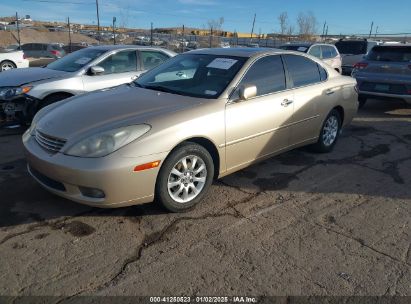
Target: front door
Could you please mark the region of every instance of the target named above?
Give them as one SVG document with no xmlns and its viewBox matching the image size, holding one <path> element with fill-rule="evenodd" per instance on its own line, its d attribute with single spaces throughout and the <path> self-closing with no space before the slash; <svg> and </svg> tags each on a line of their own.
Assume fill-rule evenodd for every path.
<svg viewBox="0 0 411 304">
<path fill-rule="evenodd" d="M 137 70 L 137 55 L 135 50 L 127 50 L 115 53 L 104 59 L 96 65 L 104 68 L 104 73 L 97 75 L 92 75 L 88 73 L 82 76 L 83 80 L 84 88 L 87 92 L 119 85 L 130 82 L 136 79 L 141 72 Z"/>
<path fill-rule="evenodd" d="M 288 125 L 293 113 L 293 94 L 286 90 L 286 80 L 281 56 L 273 55 L 260 58 L 250 67 L 241 81 L 226 107 L 226 156 L 227 170 L 232 171 L 244 167 L 255 160 L 262 158 L 286 148 L 289 144 L 290 131 Z M 255 85 L 257 88 L 257 96 L 248 100 L 242 101 L 239 100 L 239 88 L 243 85 Z"/>
</svg>

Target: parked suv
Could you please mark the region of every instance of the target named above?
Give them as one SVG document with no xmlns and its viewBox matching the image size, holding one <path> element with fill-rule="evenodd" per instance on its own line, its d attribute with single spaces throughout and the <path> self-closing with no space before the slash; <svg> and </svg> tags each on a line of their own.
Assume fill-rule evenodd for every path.
<svg viewBox="0 0 411 304">
<path fill-rule="evenodd" d="M 287 44 L 279 47 L 280 49 L 297 51 L 307 53 L 322 60 L 329 65 L 334 68 L 337 72 L 341 73 L 342 69 L 341 65 L 342 65 L 341 57 L 337 49 L 334 45 L 327 44 L 307 43 L 293 43 L 291 44 Z"/>
<path fill-rule="evenodd" d="M 378 98 L 391 98 L 402 99 L 411 104 L 411 45 L 383 45 L 374 47 L 365 59 L 355 64 L 355 68 L 352 74 L 357 80 L 360 95 L 359 98 L 360 107 L 363 107 L 369 97 Z"/>
<path fill-rule="evenodd" d="M 66 53 L 62 47 L 58 44 L 36 43 L 28 43 L 23 45 L 22 46 L 22 50 L 23 50 L 26 57 L 37 58 L 49 58 L 58 59 L 63 57 Z"/>
<path fill-rule="evenodd" d="M 351 75 L 355 64 L 364 58 L 370 51 L 374 47 L 380 43 L 376 41 L 370 41 L 366 39 L 340 39 L 335 45 L 342 57 L 342 75 Z"/>
</svg>

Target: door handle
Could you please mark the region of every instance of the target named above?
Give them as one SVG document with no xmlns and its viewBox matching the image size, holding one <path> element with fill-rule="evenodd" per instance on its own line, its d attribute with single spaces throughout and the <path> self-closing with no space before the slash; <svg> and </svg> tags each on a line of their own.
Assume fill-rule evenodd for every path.
<svg viewBox="0 0 411 304">
<path fill-rule="evenodd" d="M 284 99 L 281 104 L 282 106 L 287 107 L 294 102 L 292 100 Z"/>
<path fill-rule="evenodd" d="M 329 90 L 326 90 L 325 94 L 326 92 L 326 95 L 331 95 L 335 93 L 335 91 L 331 89 L 327 89 Z"/>
<path fill-rule="evenodd" d="M 137 75 L 135 75 L 131 77 L 132 82 L 133 81 L 135 80 L 140 76 Z"/>
</svg>

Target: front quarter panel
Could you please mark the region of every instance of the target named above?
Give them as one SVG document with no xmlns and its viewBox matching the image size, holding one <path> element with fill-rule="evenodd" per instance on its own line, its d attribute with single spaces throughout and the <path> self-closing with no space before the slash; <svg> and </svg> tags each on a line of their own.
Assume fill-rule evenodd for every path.
<svg viewBox="0 0 411 304">
<path fill-rule="evenodd" d="M 68 78 L 60 79 L 44 81 L 37 83 L 33 83 L 33 89 L 27 94 L 38 99 L 42 99 L 51 94 L 63 92 L 68 93 L 74 95 L 78 95 L 84 93 L 83 83 L 80 76 L 76 76 Z"/>
<path fill-rule="evenodd" d="M 225 155 L 224 151 L 225 137 L 225 117 L 224 113 L 225 105 L 225 100 L 208 100 L 203 103 L 196 105 L 188 109 L 166 114 L 146 122 L 153 127 L 150 131 L 141 138 L 123 148 L 119 152 L 124 157 L 131 157 L 152 155 L 166 152 L 167 154 L 184 141 L 194 138 L 203 138 L 209 140 L 216 148 L 218 152 L 220 160 L 220 172 L 225 170 Z"/>
</svg>

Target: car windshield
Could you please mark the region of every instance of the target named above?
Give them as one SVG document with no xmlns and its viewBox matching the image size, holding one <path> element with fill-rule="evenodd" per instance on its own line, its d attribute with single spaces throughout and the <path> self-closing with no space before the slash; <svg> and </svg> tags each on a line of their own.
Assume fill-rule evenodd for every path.
<svg viewBox="0 0 411 304">
<path fill-rule="evenodd" d="M 280 46 L 280 49 L 295 51 L 303 52 L 305 53 L 307 52 L 309 48 L 308 46 L 298 45 L 282 45 L 284 46 Z"/>
<path fill-rule="evenodd" d="M 66 56 L 47 65 L 47 68 L 55 70 L 63 71 L 68 72 L 74 72 L 79 70 L 89 63 L 97 58 L 106 52 L 106 50 L 98 49 L 83 49 L 78 51 L 77 51 Z"/>
<path fill-rule="evenodd" d="M 369 60 L 375 61 L 396 62 L 411 62 L 411 47 L 407 46 L 403 47 L 397 46 L 392 47 L 382 46 L 380 47 L 374 47 L 371 51 L 367 58 Z"/>
<path fill-rule="evenodd" d="M 365 41 L 338 41 L 335 45 L 337 48 L 340 54 L 355 55 L 366 54 L 367 52 L 367 42 Z"/>
<path fill-rule="evenodd" d="M 146 73 L 134 82 L 136 85 L 144 88 L 187 96 L 212 99 L 218 98 L 241 68 L 247 59 L 243 57 L 197 54 L 183 54 L 173 58 Z"/>
</svg>

